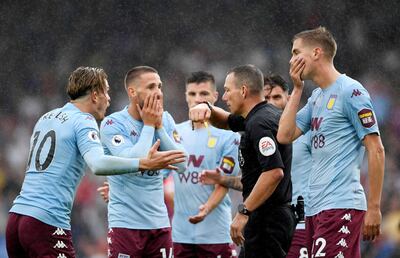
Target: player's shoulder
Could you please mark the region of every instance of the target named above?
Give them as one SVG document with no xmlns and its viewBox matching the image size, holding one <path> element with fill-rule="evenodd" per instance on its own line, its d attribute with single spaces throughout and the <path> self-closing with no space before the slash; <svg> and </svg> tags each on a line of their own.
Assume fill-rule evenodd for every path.
<svg viewBox="0 0 400 258">
<path fill-rule="evenodd" d="M 64 116 L 69 118 L 76 125 L 84 125 L 82 126 L 88 125 L 92 126 L 95 124 L 97 128 L 97 123 L 95 118 L 92 114 L 85 112 L 84 112 L 77 108 L 72 104 L 71 103 L 67 103 L 66 105 L 61 108 L 57 109 L 56 108 L 57 116 L 61 117 Z"/>
<path fill-rule="evenodd" d="M 125 110 L 125 109 L 122 110 L 114 112 L 107 116 L 102 120 L 101 125 L 100 127 L 102 128 L 106 127 L 110 125 L 116 125 L 127 119 L 125 113 L 127 113 Z"/>
<path fill-rule="evenodd" d="M 257 112 L 247 121 L 246 122 L 246 128 L 249 130 L 255 130 L 261 127 L 261 128 L 268 129 L 273 129 L 277 128 L 281 114 L 280 110 L 274 106 L 268 103 L 261 108 L 261 109 L 257 110 Z"/>
<path fill-rule="evenodd" d="M 351 98 L 367 94 L 368 96 L 368 92 L 360 82 L 346 75 L 342 75 L 340 79 L 340 91 L 343 96 L 347 98 Z"/>
</svg>

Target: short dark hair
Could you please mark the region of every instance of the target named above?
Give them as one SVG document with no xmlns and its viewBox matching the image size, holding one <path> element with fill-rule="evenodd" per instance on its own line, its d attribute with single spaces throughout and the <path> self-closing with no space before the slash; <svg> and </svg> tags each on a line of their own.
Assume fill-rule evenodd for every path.
<svg viewBox="0 0 400 258">
<path fill-rule="evenodd" d="M 250 91 L 251 96 L 252 95 L 256 95 L 260 94 L 263 90 L 264 82 L 264 78 L 263 74 L 259 68 L 258 69 L 255 65 L 247 64 L 249 65 L 244 65 L 235 67 L 231 69 L 228 73 L 229 74 L 233 73 L 234 76 L 236 80 L 236 86 L 239 87 L 242 85 L 247 85 Z"/>
<path fill-rule="evenodd" d="M 337 44 L 333 36 L 329 30 L 324 27 L 320 26 L 320 27 L 314 29 L 302 31 L 302 32 L 296 34 L 293 38 L 292 42 L 293 42 L 297 39 L 301 39 L 308 43 L 320 45 L 323 50 L 329 58 L 333 59 L 335 57 L 337 49 Z"/>
<path fill-rule="evenodd" d="M 125 86 L 125 88 L 127 88 L 129 84 L 141 75 L 145 73 L 154 73 L 158 74 L 158 72 L 156 69 L 149 66 L 136 66 L 128 71 L 125 76 L 124 82 Z"/>
<path fill-rule="evenodd" d="M 73 71 L 69 77 L 69 79 L 66 91 L 71 100 L 74 100 L 86 95 L 93 90 L 98 91 L 105 92 L 106 88 L 105 80 L 107 79 L 107 75 L 102 68 L 90 67 L 79 67 Z"/>
<path fill-rule="evenodd" d="M 276 87 L 281 87 L 284 92 L 288 92 L 289 90 L 289 86 L 287 82 L 279 75 L 275 74 L 271 74 L 269 75 L 264 77 L 264 86 L 266 85 L 270 85 L 272 89 Z"/>
<path fill-rule="evenodd" d="M 191 83 L 195 83 L 197 84 L 205 82 L 210 82 L 214 90 L 215 88 L 216 90 L 215 84 L 215 80 L 214 76 L 210 73 L 203 71 L 196 71 L 198 72 L 193 72 L 186 80 L 186 85 L 187 85 Z"/>
</svg>

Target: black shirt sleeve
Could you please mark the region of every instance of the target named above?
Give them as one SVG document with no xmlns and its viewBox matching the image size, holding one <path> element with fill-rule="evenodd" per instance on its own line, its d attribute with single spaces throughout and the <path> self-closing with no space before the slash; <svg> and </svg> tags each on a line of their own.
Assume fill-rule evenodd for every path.
<svg viewBox="0 0 400 258">
<path fill-rule="evenodd" d="M 259 121 L 259 123 L 255 123 L 252 127 L 251 125 L 250 139 L 252 146 L 257 154 L 257 156 L 260 166 L 262 172 L 268 171 L 276 168 L 280 168 L 284 169 L 285 167 L 278 147 L 278 143 L 273 133 L 267 126 L 262 124 L 262 121 Z"/>
<path fill-rule="evenodd" d="M 245 120 L 242 116 L 231 114 L 228 117 L 228 125 L 231 130 L 235 132 L 244 131 L 245 131 Z"/>
</svg>

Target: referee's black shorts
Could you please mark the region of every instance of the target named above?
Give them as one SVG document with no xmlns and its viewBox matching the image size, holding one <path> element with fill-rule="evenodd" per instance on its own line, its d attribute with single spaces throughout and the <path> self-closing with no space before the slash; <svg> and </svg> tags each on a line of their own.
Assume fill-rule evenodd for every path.
<svg viewBox="0 0 400 258">
<path fill-rule="evenodd" d="M 245 241 L 244 246 L 244 250 L 241 251 L 240 257 L 251 258 L 284 258 L 288 252 L 296 225 L 296 221 L 294 213 L 289 205 L 285 204 L 277 207 L 263 207 L 257 210 L 252 213 L 246 226 L 244 232 Z"/>
</svg>

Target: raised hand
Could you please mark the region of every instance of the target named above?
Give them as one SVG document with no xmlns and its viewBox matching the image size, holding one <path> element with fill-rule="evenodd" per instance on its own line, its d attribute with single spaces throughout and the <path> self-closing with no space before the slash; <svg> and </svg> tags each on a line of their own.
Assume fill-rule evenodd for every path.
<svg viewBox="0 0 400 258">
<path fill-rule="evenodd" d="M 150 94 L 145 98 L 144 103 L 142 109 L 137 103 L 136 105 L 137 109 L 142 120 L 144 124 L 150 126 L 155 127 L 160 124 L 160 122 L 162 115 L 163 110 L 160 98 L 159 93 L 155 92 Z"/>
<path fill-rule="evenodd" d="M 205 122 L 209 120 L 211 116 L 211 111 L 207 104 L 203 103 L 201 103 L 189 109 L 189 119 L 193 121 L 194 122 Z"/>
<path fill-rule="evenodd" d="M 202 184 L 209 185 L 220 184 L 222 176 L 220 171 L 217 169 L 215 170 L 203 170 L 200 175 L 200 181 Z"/>
<path fill-rule="evenodd" d="M 166 168 L 167 169 L 177 170 L 177 167 L 173 166 L 173 164 L 180 163 L 185 161 L 185 152 L 178 150 L 162 151 L 158 151 L 158 149 L 160 144 L 160 140 L 157 140 L 155 144 L 151 148 L 148 154 L 147 158 L 140 159 L 140 168 L 146 170 L 157 170 Z"/>
<path fill-rule="evenodd" d="M 303 58 L 295 58 L 294 60 L 290 62 L 290 68 L 289 72 L 295 88 L 297 88 L 302 89 L 304 85 L 302 77 L 302 74 L 304 70 L 305 66 L 305 62 Z"/>
</svg>

